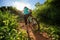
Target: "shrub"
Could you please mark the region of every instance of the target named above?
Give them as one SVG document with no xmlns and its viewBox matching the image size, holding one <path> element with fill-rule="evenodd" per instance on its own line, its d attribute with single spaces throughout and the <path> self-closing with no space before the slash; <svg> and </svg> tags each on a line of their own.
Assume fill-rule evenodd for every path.
<svg viewBox="0 0 60 40">
<path fill-rule="evenodd" d="M 19 34 L 18 31 L 16 29 L 18 26 L 17 17 L 19 17 L 15 15 L 10 13 L 7 11 L 4 12 L 0 11 L 0 40 L 20 40 L 24 38 L 25 38 L 27 37 L 20 38 L 25 35 L 26 35 L 26 31 L 24 34 L 20 29 L 19 33 L 20 32 Z"/>
<path fill-rule="evenodd" d="M 48 25 L 41 23 L 40 30 L 40 32 L 46 32 L 48 34 L 49 38 L 52 38 L 52 40 L 59 40 L 60 36 L 60 30 L 59 32 L 60 28 L 56 26 Z"/>
</svg>

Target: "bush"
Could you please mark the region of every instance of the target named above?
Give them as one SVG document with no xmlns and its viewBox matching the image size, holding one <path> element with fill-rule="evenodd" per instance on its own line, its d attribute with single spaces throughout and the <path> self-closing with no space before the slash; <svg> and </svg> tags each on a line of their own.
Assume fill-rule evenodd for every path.
<svg viewBox="0 0 60 40">
<path fill-rule="evenodd" d="M 19 17 L 15 15 L 10 13 L 7 11 L 4 12 L 0 11 L 0 40 L 18 40 L 19 39 L 20 40 L 24 38 L 25 38 L 27 37 L 20 38 L 25 35 L 26 35 L 26 31 L 24 34 L 20 29 L 19 33 L 20 32 L 19 34 L 18 31 L 16 29 L 18 26 L 17 17 Z"/>
<path fill-rule="evenodd" d="M 60 28 L 56 26 L 48 25 L 41 23 L 40 30 L 40 32 L 43 32 L 41 33 L 46 32 L 48 34 L 49 38 L 52 38 L 52 40 L 59 40 L 60 36 L 60 30 L 59 32 Z"/>
<path fill-rule="evenodd" d="M 60 8 L 59 0 L 47 0 L 45 3 L 35 8 L 34 13 L 35 11 L 34 15 L 39 19 L 39 21 L 44 23 L 56 25 L 60 25 L 60 10 L 59 6 Z M 56 3 L 56 1 L 57 1 L 57 2 Z"/>
</svg>

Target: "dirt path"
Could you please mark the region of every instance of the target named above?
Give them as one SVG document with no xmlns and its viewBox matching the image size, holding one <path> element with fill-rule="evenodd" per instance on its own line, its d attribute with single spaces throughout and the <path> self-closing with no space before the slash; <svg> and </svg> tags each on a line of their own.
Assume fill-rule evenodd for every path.
<svg viewBox="0 0 60 40">
<path fill-rule="evenodd" d="M 34 40 L 51 40 L 49 39 L 44 37 L 38 32 L 33 32 L 32 30 L 32 26 L 29 27 L 28 25 L 28 29 L 27 28 L 26 26 L 22 27 L 24 24 L 25 23 L 20 23 L 20 27 L 21 25 L 22 29 L 28 30 L 28 31 L 30 37 Z"/>
</svg>

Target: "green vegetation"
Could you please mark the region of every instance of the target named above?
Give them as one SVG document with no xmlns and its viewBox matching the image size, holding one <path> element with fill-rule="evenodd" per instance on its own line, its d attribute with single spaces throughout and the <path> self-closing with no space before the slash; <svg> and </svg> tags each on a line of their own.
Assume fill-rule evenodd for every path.
<svg viewBox="0 0 60 40">
<path fill-rule="evenodd" d="M 47 25 L 43 23 L 41 23 L 40 26 L 40 31 L 41 33 L 46 32 L 49 38 L 51 38 L 53 40 L 59 40 L 60 38 L 60 28 L 58 26 L 54 25 Z"/>
<path fill-rule="evenodd" d="M 36 8 L 35 8 L 34 12 L 35 12 L 36 17 L 39 19 L 39 21 L 41 21 L 41 22 L 49 23 L 49 24 L 57 24 L 57 25 L 60 25 L 60 10 L 59 10 L 60 8 L 59 9 L 60 5 L 59 5 L 59 0 L 47 0 L 44 4 L 41 4 L 40 6 L 38 2 L 38 6 L 36 6 Z M 37 4 L 36 5 L 37 5 Z"/>
<path fill-rule="evenodd" d="M 27 34 L 26 31 L 25 31 L 21 29 L 20 29 L 18 33 L 18 30 L 16 28 L 18 27 L 18 23 L 17 20 L 18 16 L 10 13 L 7 11 L 4 12 L 0 11 L 0 40 L 20 40 L 25 39 L 23 40 L 27 39 L 26 34 Z"/>
<path fill-rule="evenodd" d="M 39 20 L 40 24 L 40 32 L 46 32 L 49 36 L 50 37 L 54 40 L 59 40 L 60 38 L 60 30 L 59 32 L 60 28 L 60 7 L 59 0 L 45 0 L 47 1 L 43 4 L 39 4 L 39 3 L 40 2 L 36 3 L 36 8 L 34 9 L 32 15 L 33 13 L 33 17 L 34 16 Z"/>
<path fill-rule="evenodd" d="M 60 39 L 60 1 L 59 0 L 46 0 L 46 2 L 44 4 L 41 4 L 38 2 L 38 3 L 36 3 L 35 7 L 36 6 L 35 9 L 33 10 L 32 15 L 37 18 L 40 24 L 40 33 L 46 32 L 48 35 L 49 38 L 51 38 L 52 40 L 59 40 Z M 22 18 L 19 17 L 22 17 L 22 14 L 21 11 L 16 10 L 15 8 L 14 9 L 12 7 L 9 8 L 9 7 L 7 9 L 5 8 L 5 11 L 3 6 L 3 10 L 0 9 L 1 11 L 0 11 L 0 40 L 28 40 L 28 38 L 27 38 L 27 33 L 26 30 L 24 30 L 20 28 L 19 30 L 16 29 L 18 28 L 18 21 L 24 20 Z M 20 12 L 21 14 L 19 14 Z M 3 11 L 4 10 L 4 11 Z M 17 13 L 18 13 L 18 14 Z M 17 16 L 18 15 L 18 16 Z M 19 18 L 20 18 L 20 19 Z"/>
</svg>

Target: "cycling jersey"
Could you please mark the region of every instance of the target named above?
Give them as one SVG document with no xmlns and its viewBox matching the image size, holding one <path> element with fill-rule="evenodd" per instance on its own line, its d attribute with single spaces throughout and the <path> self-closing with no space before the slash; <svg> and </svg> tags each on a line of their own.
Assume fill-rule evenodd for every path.
<svg viewBox="0 0 60 40">
<path fill-rule="evenodd" d="M 28 12 L 29 9 L 28 8 L 24 8 L 24 15 L 29 14 L 29 10 Z"/>
</svg>

